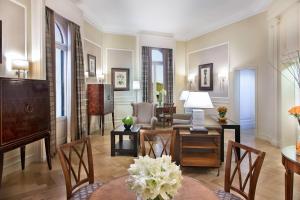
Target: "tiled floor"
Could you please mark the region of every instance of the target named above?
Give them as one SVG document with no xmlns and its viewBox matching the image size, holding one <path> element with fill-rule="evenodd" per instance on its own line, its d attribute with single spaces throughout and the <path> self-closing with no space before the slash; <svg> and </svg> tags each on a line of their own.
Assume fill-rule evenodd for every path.
<svg viewBox="0 0 300 200">
<path fill-rule="evenodd" d="M 28 166 L 24 172 L 18 171 L 4 177 L 0 194 L 0 199 L 22 199 L 26 200 L 39 199 L 54 199 L 52 200 L 66 199 L 64 178 L 61 170 L 59 161 L 57 155 L 53 160 L 53 169 L 49 171 L 46 163 L 35 163 Z M 256 194 L 256 200 L 284 200 L 284 169 L 281 163 L 281 157 L 280 150 L 272 146 L 268 143 L 264 141 L 254 139 L 253 131 L 242 131 L 242 143 L 249 145 L 264 151 L 267 153 L 259 179 Z M 127 169 L 134 160 L 130 157 L 110 157 L 110 138 L 107 131 L 105 136 L 95 135 L 92 136 L 92 143 L 95 175 L 95 179 L 103 182 L 107 182 L 117 177 L 127 174 Z M 218 170 L 214 169 L 192 168 L 183 168 L 183 174 L 196 178 L 212 190 L 223 187 L 224 173 L 224 165 L 221 167 L 220 176 L 216 176 Z M 300 178 L 296 174 L 295 178 L 294 199 L 300 199 Z M 234 138 L 232 132 L 226 132 L 226 139 Z"/>
</svg>

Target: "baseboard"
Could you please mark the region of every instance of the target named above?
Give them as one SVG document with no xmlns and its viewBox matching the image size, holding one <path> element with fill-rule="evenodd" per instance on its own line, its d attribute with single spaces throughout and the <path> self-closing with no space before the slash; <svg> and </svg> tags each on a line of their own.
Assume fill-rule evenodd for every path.
<svg viewBox="0 0 300 200">
<path fill-rule="evenodd" d="M 21 165 L 21 160 L 20 155 L 17 154 L 13 156 L 6 159 L 4 159 L 3 174 L 3 180 L 6 178 L 4 177 L 16 171 L 21 170 L 22 170 Z M 35 157 L 34 153 L 30 153 L 32 154 L 27 154 L 25 157 L 25 167 L 29 165 L 35 161 Z M 4 155 L 5 157 L 5 154 Z"/>
</svg>

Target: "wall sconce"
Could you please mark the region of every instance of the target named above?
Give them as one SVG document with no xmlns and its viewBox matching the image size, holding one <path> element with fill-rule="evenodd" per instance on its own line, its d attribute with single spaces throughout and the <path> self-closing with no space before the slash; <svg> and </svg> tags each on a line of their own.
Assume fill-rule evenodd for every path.
<svg viewBox="0 0 300 200">
<path fill-rule="evenodd" d="M 23 73 L 23 78 L 27 78 L 28 77 L 29 65 L 29 61 L 25 60 L 12 60 L 12 70 L 16 70 L 16 76 L 17 74 L 18 78 L 21 78 L 21 73 Z"/>
<path fill-rule="evenodd" d="M 193 89 L 192 88 L 192 83 L 194 82 L 195 78 L 195 74 L 191 74 L 188 76 L 189 90 Z"/>
<path fill-rule="evenodd" d="M 102 73 L 98 73 L 96 74 L 97 78 L 97 81 L 101 83 L 102 85 L 104 83 L 105 75 Z"/>
<path fill-rule="evenodd" d="M 225 81 L 227 81 L 228 77 L 227 73 L 223 72 L 219 73 L 218 74 L 218 78 L 220 86 L 220 89 L 224 89 L 225 87 Z"/>
</svg>

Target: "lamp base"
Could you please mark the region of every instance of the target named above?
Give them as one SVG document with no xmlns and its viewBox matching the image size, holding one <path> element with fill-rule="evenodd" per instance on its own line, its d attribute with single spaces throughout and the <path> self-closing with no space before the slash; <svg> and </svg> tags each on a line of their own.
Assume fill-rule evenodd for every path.
<svg viewBox="0 0 300 200">
<path fill-rule="evenodd" d="M 192 120 L 192 126 L 193 128 L 196 127 L 194 128 L 198 127 L 202 127 L 204 126 L 205 116 L 205 111 L 200 109 L 193 109 Z"/>
</svg>

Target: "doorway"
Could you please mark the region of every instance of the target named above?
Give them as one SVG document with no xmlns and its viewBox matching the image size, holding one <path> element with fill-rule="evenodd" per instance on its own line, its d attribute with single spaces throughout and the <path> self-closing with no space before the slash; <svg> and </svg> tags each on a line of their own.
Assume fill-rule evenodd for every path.
<svg viewBox="0 0 300 200">
<path fill-rule="evenodd" d="M 256 127 L 256 70 L 254 69 L 239 69 L 241 70 L 236 70 L 235 75 L 235 79 L 236 87 L 235 85 L 236 102 L 238 102 L 236 106 L 237 113 L 240 124 L 242 129 L 255 129 Z"/>
</svg>

